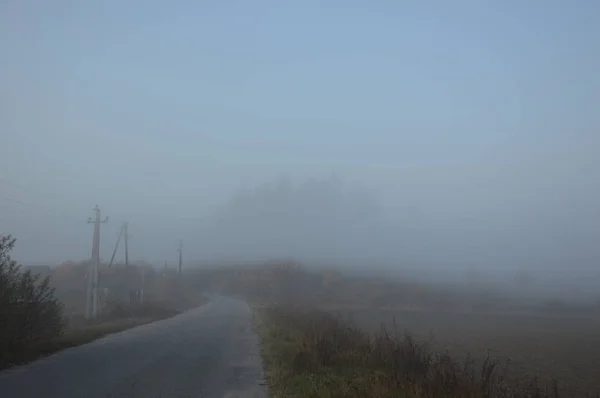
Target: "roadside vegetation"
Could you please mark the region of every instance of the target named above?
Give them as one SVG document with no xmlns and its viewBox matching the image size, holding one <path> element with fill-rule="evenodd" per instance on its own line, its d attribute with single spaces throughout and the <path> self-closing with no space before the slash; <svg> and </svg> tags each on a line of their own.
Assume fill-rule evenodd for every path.
<svg viewBox="0 0 600 398">
<path fill-rule="evenodd" d="M 383 327 L 378 333 L 370 335 L 343 319 L 323 311 L 290 306 L 279 306 L 260 309 L 255 312 L 255 325 L 261 339 L 261 352 L 265 365 L 268 385 L 271 397 L 345 397 L 470 398 L 560 397 L 558 383 L 531 377 L 518 383 L 508 382 L 505 377 L 508 364 L 499 362 L 489 356 L 479 364 L 468 358 L 458 360 L 445 353 L 435 353 L 429 344 L 415 341 L 410 335 L 400 334 L 396 330 Z"/>
<path fill-rule="evenodd" d="M 12 236 L 0 236 L 0 370 L 29 362 L 67 348 L 87 343 L 109 334 L 114 333 L 143 324 L 171 317 L 193 306 L 189 297 L 180 301 L 173 300 L 179 295 L 171 294 L 171 300 L 164 299 L 139 305 L 127 305 L 117 300 L 109 301 L 105 304 L 97 319 L 93 321 L 85 320 L 81 314 L 66 316 L 63 302 L 57 298 L 49 276 L 41 278 L 30 271 L 24 271 L 20 265 L 10 257 L 16 241 Z M 202 298 L 195 297 L 194 305 L 202 303 Z M 77 298 L 80 305 L 85 301 L 81 294 Z"/>
<path fill-rule="evenodd" d="M 49 283 L 49 277 L 41 281 L 30 272 L 21 272 L 20 267 L 12 258 L 10 254 L 15 244 L 15 239 L 10 236 L 1 236 L 0 241 L 0 369 L 16 362 L 26 354 L 32 347 L 46 341 L 51 341 L 61 336 L 66 326 L 66 321 L 63 316 L 62 305 L 54 296 L 54 292 Z"/>
<path fill-rule="evenodd" d="M 488 291 L 483 286 L 460 290 L 397 279 L 347 275 L 334 270 L 311 269 L 296 263 L 283 261 L 272 264 L 204 269 L 189 275 L 191 283 L 200 289 L 227 295 L 242 296 L 254 306 L 272 395 L 276 397 L 310 396 L 319 397 L 483 397 L 555 397 L 557 388 L 560 397 L 583 397 L 600 393 L 600 314 L 599 307 L 581 305 L 576 311 L 556 305 L 550 306 Z M 408 356 L 412 351 L 422 353 L 427 360 L 419 362 Z M 423 369 L 409 377 L 404 369 Z M 373 356 L 378 352 L 394 352 L 392 356 Z M 449 392 L 440 393 L 442 384 Z M 405 337 L 405 331 L 414 337 Z"/>
</svg>

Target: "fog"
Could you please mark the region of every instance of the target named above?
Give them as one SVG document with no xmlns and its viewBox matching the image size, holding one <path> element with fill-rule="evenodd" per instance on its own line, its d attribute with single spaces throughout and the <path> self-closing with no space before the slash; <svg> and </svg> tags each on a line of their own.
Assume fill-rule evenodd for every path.
<svg viewBox="0 0 600 398">
<path fill-rule="evenodd" d="M 444 281 L 460 281 L 473 268 L 490 281 L 507 283 L 518 270 L 529 270 L 543 288 L 593 291 L 600 280 L 600 159 L 599 154 L 600 56 L 598 28 L 594 25 L 600 6 L 587 1 L 575 10 L 563 2 L 505 3 L 501 6 L 465 3 L 433 7 L 417 2 L 408 5 L 304 2 L 294 6 L 272 2 L 126 3 L 107 1 L 92 5 L 58 1 L 48 5 L 10 1 L 0 6 L 0 166 L 0 234 L 11 234 L 18 239 L 14 257 L 25 264 L 53 264 L 90 257 L 92 226 L 85 223 L 97 203 L 110 221 L 102 225 L 101 254 L 109 259 L 123 221 L 130 222 L 130 258 L 154 263 L 175 262 L 178 239 L 184 240 L 185 266 L 263 261 L 270 258 L 292 257 L 310 264 L 325 264 L 372 272 L 391 272 Z"/>
</svg>

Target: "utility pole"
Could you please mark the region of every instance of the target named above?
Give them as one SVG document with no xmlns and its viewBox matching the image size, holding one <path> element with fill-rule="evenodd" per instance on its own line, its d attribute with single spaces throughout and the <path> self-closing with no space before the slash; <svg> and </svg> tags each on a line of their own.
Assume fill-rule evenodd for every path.
<svg viewBox="0 0 600 398">
<path fill-rule="evenodd" d="M 123 235 L 125 229 L 125 225 L 124 223 L 122 227 L 121 227 L 117 242 L 116 243 L 113 253 L 111 257 L 110 264 L 109 262 L 108 268 L 111 268 L 113 264 L 115 256 L 119 246 L 120 241 Z"/>
<path fill-rule="evenodd" d="M 179 240 L 179 246 L 178 250 L 179 258 L 178 267 L 178 271 L 179 275 L 182 275 L 182 253 L 183 245 L 182 240 Z"/>
<path fill-rule="evenodd" d="M 140 294 L 139 301 L 140 299 L 140 304 L 143 304 L 144 303 L 144 299 L 145 281 L 145 272 L 146 268 L 145 265 L 142 265 L 141 268 L 141 285 Z"/>
<path fill-rule="evenodd" d="M 95 215 L 95 219 L 89 218 L 88 223 L 94 223 L 94 229 L 92 251 L 90 266 L 88 273 L 88 280 L 85 317 L 91 320 L 95 319 L 97 315 L 98 305 L 98 273 L 100 262 L 100 253 L 99 249 L 100 245 L 100 224 L 108 222 L 108 216 L 103 221 L 101 218 L 101 212 L 97 204 L 94 209 Z"/>
<path fill-rule="evenodd" d="M 128 224 L 126 221 L 124 224 L 124 236 L 125 256 L 125 264 L 128 268 L 129 265 L 128 256 L 128 242 L 130 235 L 129 237 L 128 230 Z"/>
</svg>

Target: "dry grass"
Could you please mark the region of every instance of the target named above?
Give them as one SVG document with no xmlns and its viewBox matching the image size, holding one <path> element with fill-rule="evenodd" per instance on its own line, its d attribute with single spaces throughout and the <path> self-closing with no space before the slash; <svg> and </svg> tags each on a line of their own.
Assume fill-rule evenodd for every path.
<svg viewBox="0 0 600 398">
<path fill-rule="evenodd" d="M 350 316 L 362 329 L 371 333 L 377 333 L 382 322 L 390 326 L 394 318 L 399 330 L 410 330 L 418 339 L 426 339 L 431 335 L 436 336 L 431 345 L 437 350 L 447 350 L 454 356 L 460 357 L 470 353 L 474 359 L 482 361 L 489 349 L 493 355 L 510 362 L 507 378 L 517 381 L 532 374 L 559 380 L 560 391 L 574 395 L 579 394 L 583 391 L 600 392 L 600 318 L 564 317 L 538 315 L 425 312 L 370 309 L 344 312 L 344 316 Z"/>
<path fill-rule="evenodd" d="M 435 353 L 430 344 L 416 342 L 410 335 L 399 334 L 397 329 L 383 327 L 372 336 L 340 318 L 321 311 L 289 307 L 273 307 L 256 311 L 256 323 L 261 339 L 261 349 L 267 372 L 270 391 L 273 397 L 459 397 L 483 397 L 496 398 L 519 397 L 560 397 L 556 384 L 544 382 L 532 377 L 525 383 L 515 384 L 506 380 L 506 367 L 497 360 L 487 356 L 477 364 L 469 358 L 459 361 L 445 353 Z"/>
</svg>

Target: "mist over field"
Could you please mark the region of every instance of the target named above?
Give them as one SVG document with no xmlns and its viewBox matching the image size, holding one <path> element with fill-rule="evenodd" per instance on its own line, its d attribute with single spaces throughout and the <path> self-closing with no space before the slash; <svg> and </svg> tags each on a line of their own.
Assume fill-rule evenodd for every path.
<svg viewBox="0 0 600 398">
<path fill-rule="evenodd" d="M 597 169 L 587 168 L 583 161 L 581 166 L 542 165 L 519 169 L 515 166 L 451 167 L 401 171 L 379 168 L 379 180 L 389 179 L 390 187 L 364 177 L 361 183 L 350 183 L 337 174 L 303 180 L 282 177 L 254 186 L 239 189 L 202 218 L 167 218 L 167 209 L 156 215 L 156 227 L 147 219 L 130 217 L 133 259 L 147 259 L 160 267 L 165 260 L 175 265 L 176 238 L 185 240 L 186 266 L 261 262 L 269 259 L 292 258 L 310 265 L 333 266 L 363 273 L 386 273 L 453 283 L 463 281 L 474 271 L 482 282 L 510 285 L 518 271 L 530 272 L 539 286 L 566 294 L 574 287 L 593 294 L 598 280 L 597 264 L 600 259 L 600 250 L 594 239 L 600 228 L 595 212 L 600 195 L 586 182 Z M 43 261 L 44 255 L 57 261 L 85 258 L 91 228 L 86 229 L 83 219 L 69 224 L 56 220 L 46 241 L 27 241 L 29 235 L 22 225 L 15 225 L 11 232 L 19 238 L 18 229 L 23 230 L 19 247 L 23 261 Z M 103 229 L 103 257 L 108 260 L 116 239 L 115 226 L 121 224 L 116 220 Z M 78 236 L 79 250 L 65 247 L 70 234 Z M 65 242 L 62 250 L 54 246 L 54 242 Z"/>
</svg>

